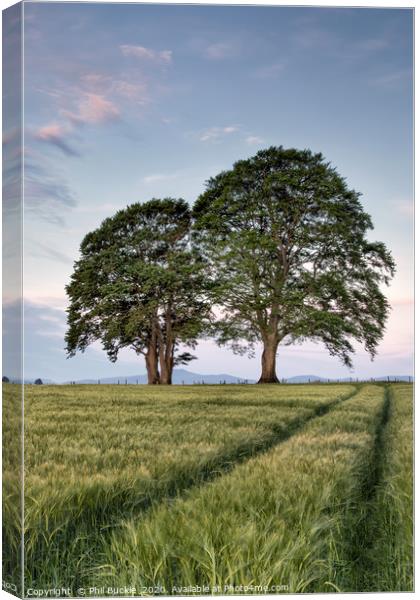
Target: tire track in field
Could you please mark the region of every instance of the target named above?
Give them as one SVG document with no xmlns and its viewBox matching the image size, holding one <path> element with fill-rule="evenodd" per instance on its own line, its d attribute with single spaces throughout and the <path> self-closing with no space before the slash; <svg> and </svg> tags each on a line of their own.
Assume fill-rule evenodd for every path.
<svg viewBox="0 0 420 600">
<path fill-rule="evenodd" d="M 286 426 L 271 425 L 272 435 L 258 444 L 245 444 L 235 448 L 233 452 L 224 455 L 206 463 L 201 469 L 195 470 L 191 473 L 189 478 L 181 486 L 175 477 L 172 483 L 161 494 L 143 498 L 141 504 L 137 504 L 136 509 L 124 514 L 118 514 L 118 521 L 107 525 L 101 532 L 101 545 L 93 555 L 100 556 L 100 549 L 112 535 L 115 530 L 120 527 L 128 519 L 138 519 L 146 516 L 148 511 L 166 502 L 170 507 L 170 502 L 174 501 L 196 488 L 226 475 L 232 471 L 238 466 L 269 451 L 279 445 L 285 442 L 301 431 L 305 426 L 313 420 L 328 414 L 337 406 L 357 396 L 365 386 L 365 384 L 356 384 L 351 392 L 344 396 L 336 399 L 327 404 L 319 406 L 310 414 L 304 417 L 297 418 Z"/>
<path fill-rule="evenodd" d="M 370 592 L 369 585 L 371 571 L 374 567 L 371 556 L 371 550 L 375 542 L 376 532 L 373 524 L 377 521 L 373 518 L 377 509 L 376 498 L 378 490 L 383 481 L 383 477 L 386 458 L 386 450 L 385 435 L 390 416 L 390 411 L 392 399 L 392 393 L 390 385 L 385 385 L 384 390 L 384 396 L 382 410 L 375 430 L 373 448 L 370 459 L 367 463 L 361 475 L 360 494 L 353 508 L 354 513 L 349 515 L 349 523 L 350 534 L 348 543 L 347 562 L 350 568 L 351 589 L 344 590 L 351 592 Z"/>
<path fill-rule="evenodd" d="M 129 490 L 115 495 L 111 498 L 105 498 L 102 504 L 98 498 L 91 508 L 83 510 L 69 523 L 69 527 L 76 533 L 78 522 L 88 519 L 94 528 L 104 530 L 111 529 L 120 524 L 122 520 L 133 517 L 138 517 L 154 505 L 171 500 L 186 493 L 193 488 L 212 481 L 230 472 L 236 467 L 251 459 L 267 452 L 279 444 L 285 442 L 297 433 L 307 424 L 314 419 L 325 415 L 339 404 L 352 398 L 359 393 L 363 386 L 356 384 L 351 392 L 326 404 L 317 407 L 308 415 L 298 417 L 287 424 L 272 424 L 268 433 L 262 438 L 244 442 L 231 448 L 227 448 L 219 454 L 194 467 L 174 469 L 170 477 L 162 482 L 157 481 L 155 486 L 148 490 Z"/>
<path fill-rule="evenodd" d="M 327 404 L 319 406 L 309 415 L 297 418 L 286 425 L 276 425 L 275 423 L 270 426 L 271 433 L 262 439 L 244 442 L 194 468 L 187 471 L 183 469 L 174 474 L 171 478 L 148 493 L 143 493 L 141 497 L 128 499 L 125 509 L 121 510 L 121 503 L 115 512 L 115 519 L 112 518 L 112 508 L 103 515 L 105 518 L 99 520 L 97 527 L 103 533 L 110 533 L 124 521 L 130 518 L 139 518 L 151 509 L 161 503 L 170 502 L 187 493 L 194 488 L 211 482 L 229 473 L 238 466 L 252 459 L 269 451 L 276 446 L 285 442 L 300 431 L 313 419 L 324 416 L 340 404 L 349 400 L 358 394 L 364 385 L 356 384 L 351 392 L 341 398 L 336 399 Z"/>
<path fill-rule="evenodd" d="M 278 425 L 274 423 L 270 426 L 271 434 L 262 439 L 245 442 L 222 454 L 212 458 L 197 468 L 190 469 L 187 474 L 184 470 L 163 485 L 161 489 L 137 502 L 135 510 L 130 513 L 129 517 L 137 517 L 152 506 L 162 502 L 169 501 L 187 492 L 193 488 L 210 482 L 230 472 L 238 466 L 256 457 L 269 451 L 276 446 L 285 442 L 297 433 L 312 420 L 325 415 L 335 408 L 339 404 L 349 400 L 359 393 L 363 386 L 356 385 L 352 391 L 344 397 L 338 398 L 327 404 L 319 406 L 310 414 L 304 417 L 299 417 L 285 425 Z"/>
<path fill-rule="evenodd" d="M 46 546 L 44 539 L 39 539 L 33 550 L 33 559 L 36 563 L 36 557 L 43 557 L 42 562 L 48 559 L 49 551 L 65 553 L 74 545 L 74 541 L 83 538 L 90 548 L 89 556 L 97 555 L 101 545 L 126 519 L 142 517 L 153 507 L 165 502 L 171 502 L 194 488 L 210 482 L 230 472 L 238 466 L 253 458 L 263 454 L 280 444 L 285 442 L 297 433 L 312 420 L 327 414 L 340 404 L 349 400 L 358 394 L 364 386 L 356 384 L 351 392 L 315 409 L 308 415 L 297 418 L 286 425 L 280 424 L 271 426 L 271 432 L 263 439 L 245 442 L 223 453 L 188 471 L 184 468 L 172 473 L 170 478 L 147 491 L 132 490 L 123 490 L 112 497 L 104 498 L 102 502 L 99 497 L 91 504 L 81 509 L 77 515 L 68 514 L 68 519 L 58 527 Z M 78 573 L 73 575 L 76 582 L 84 569 L 84 560 L 78 560 Z M 36 579 L 36 569 L 31 572 Z"/>
</svg>

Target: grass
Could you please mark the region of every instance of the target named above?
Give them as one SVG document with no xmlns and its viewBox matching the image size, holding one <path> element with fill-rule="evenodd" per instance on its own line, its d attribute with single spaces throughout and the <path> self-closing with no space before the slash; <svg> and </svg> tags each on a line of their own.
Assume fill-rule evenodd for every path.
<svg viewBox="0 0 420 600">
<path fill-rule="evenodd" d="M 63 579 L 62 564 L 66 563 L 64 579 L 74 586 L 83 581 L 85 565 L 91 565 L 103 537 L 123 519 L 135 515 L 161 499 L 171 496 L 233 468 L 237 463 L 275 443 L 330 403 L 354 393 L 354 385 L 292 387 L 208 386 L 161 388 L 109 386 L 28 387 L 26 395 L 25 428 L 26 432 L 25 539 L 27 586 L 60 585 Z"/>
<path fill-rule="evenodd" d="M 381 454 L 378 463 L 378 475 L 375 487 L 367 505 L 366 549 L 362 556 L 364 568 L 360 568 L 350 585 L 356 590 L 375 591 L 383 589 L 397 591 L 414 591 L 413 576 L 413 399 L 411 386 L 397 385 L 388 389 L 389 412 L 387 421 L 378 444 Z"/>
<path fill-rule="evenodd" d="M 18 385 L 3 385 L 2 404 L 2 521 L 3 525 L 2 538 L 3 551 L 2 556 L 2 574 L 3 580 L 15 587 L 7 588 L 10 593 L 20 592 L 21 584 L 21 533 L 22 529 L 21 520 L 22 505 L 21 498 L 22 474 L 22 420 L 21 416 L 22 400 L 22 388 Z"/>
<path fill-rule="evenodd" d="M 337 591 L 336 580 L 340 562 L 340 534 L 346 514 L 346 500 L 359 485 L 360 470 L 373 453 L 376 427 L 380 419 L 383 405 L 383 387 L 368 386 L 352 398 L 338 405 L 326 415 L 313 420 L 285 443 L 235 469 L 229 474 L 205 486 L 193 490 L 184 498 L 157 506 L 145 518 L 127 520 L 102 549 L 102 560 L 91 573 L 91 581 L 103 581 L 103 585 L 114 587 L 134 585 L 138 588 L 163 588 L 170 594 L 175 586 L 206 585 L 221 590 L 231 589 L 240 584 L 249 588 L 260 585 L 269 590 L 286 585 L 289 592 Z"/>
<path fill-rule="evenodd" d="M 301 592 L 351 590 L 363 584 L 367 589 L 401 590 L 403 572 L 407 574 L 412 549 L 406 540 L 410 530 L 410 437 L 406 439 L 405 452 L 396 436 L 403 422 L 410 428 L 402 406 L 408 406 L 412 385 L 391 386 L 396 392 L 384 393 L 385 386 L 317 385 L 285 386 L 176 386 L 169 388 L 138 386 L 26 386 L 25 395 L 25 586 L 39 588 L 70 587 L 75 596 L 79 587 L 112 587 L 111 595 L 131 595 L 124 587 L 136 586 L 137 592 L 152 595 L 164 590 L 194 594 L 194 585 L 206 585 L 224 593 L 274 591 Z M 11 494 L 5 502 L 5 541 L 12 548 L 19 528 L 18 513 L 13 511 Z M 356 541 L 354 531 L 368 533 L 368 523 L 383 535 L 376 546 Z M 387 577 L 381 578 L 380 546 L 386 544 L 393 556 Z M 11 474 L 20 453 L 16 449 L 3 456 L 4 472 Z M 4 572 L 17 577 L 16 562 L 19 548 L 15 545 Z M 10 414 L 9 435 L 18 436 L 19 421 Z M 405 525 L 405 531 L 387 526 L 391 520 Z M 370 565 L 371 578 L 367 580 L 365 563 Z M 354 560 L 360 550 L 364 560 Z"/>
</svg>

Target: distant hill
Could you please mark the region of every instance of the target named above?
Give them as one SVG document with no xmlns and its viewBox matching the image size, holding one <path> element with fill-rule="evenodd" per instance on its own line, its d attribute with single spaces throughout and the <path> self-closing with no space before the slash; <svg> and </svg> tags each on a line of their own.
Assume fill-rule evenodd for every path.
<svg viewBox="0 0 420 600">
<path fill-rule="evenodd" d="M 203 381 L 207 384 L 231 383 L 242 383 L 246 382 L 251 383 L 255 383 L 255 380 L 251 379 L 247 379 L 224 373 L 218 374 L 201 374 L 188 371 L 184 369 L 175 369 L 173 373 L 173 383 L 178 384 L 187 384 L 202 383 Z"/>
<path fill-rule="evenodd" d="M 186 385 L 197 384 L 217 384 L 222 383 L 231 384 L 239 382 L 243 384 L 246 380 L 249 383 L 254 383 L 255 381 L 250 379 L 248 380 L 228 374 L 203 374 L 191 372 L 184 369 L 174 369 L 172 380 L 174 384 L 182 384 Z M 138 374 L 140 375 L 103 378 L 99 379 L 90 379 L 76 380 L 75 384 L 97 384 L 99 380 L 101 384 L 126 384 L 147 384 L 147 374 Z"/>
<path fill-rule="evenodd" d="M 255 379 L 247 379 L 224 373 L 216 374 L 204 374 L 192 372 L 184 369 L 175 369 L 173 373 L 173 383 L 182 385 L 205 384 L 220 384 L 255 383 Z M 76 384 L 108 384 L 147 384 L 147 374 L 139 374 L 139 375 L 112 377 L 97 379 L 84 379 L 75 381 Z M 327 378 L 310 374 L 312 375 L 300 375 L 282 379 L 282 382 L 290 384 L 298 384 L 320 382 L 320 383 L 335 382 L 353 382 L 358 381 L 358 377 L 334 378 Z M 413 381 L 413 377 L 406 375 L 391 375 L 372 378 L 376 381 Z M 46 383 L 54 383 L 48 380 L 42 380 Z M 64 383 L 70 383 L 69 381 Z"/>
<path fill-rule="evenodd" d="M 297 383 L 295 384 L 300 383 L 321 382 L 327 382 L 328 380 L 318 376 L 314 375 L 299 375 L 289 378 L 288 378 L 284 381 L 287 383 L 292 383 L 290 384 Z"/>
</svg>

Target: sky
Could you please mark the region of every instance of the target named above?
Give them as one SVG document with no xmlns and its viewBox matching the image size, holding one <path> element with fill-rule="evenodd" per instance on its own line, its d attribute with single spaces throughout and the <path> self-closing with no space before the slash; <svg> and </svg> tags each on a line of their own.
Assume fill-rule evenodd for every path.
<svg viewBox="0 0 420 600">
<path fill-rule="evenodd" d="M 25 364 L 28 377 L 44 377 L 55 381 L 144 373 L 144 364 L 133 354 L 125 350 L 116 364 L 109 363 L 98 342 L 83 355 L 66 360 L 64 346 L 66 290 L 82 237 L 122 207 L 154 197 L 182 197 L 192 204 L 210 177 L 272 144 L 321 151 L 354 190 L 362 193 L 361 201 L 376 225 L 369 237 L 386 242 L 397 263 L 397 275 L 386 293 L 392 305 L 392 313 L 375 362 L 358 347 L 351 373 L 321 347 L 312 343 L 278 349 L 278 376 L 313 374 L 330 377 L 412 374 L 413 355 L 413 221 L 412 10 L 404 9 L 92 4 L 47 3 L 24 3 L 25 267 L 24 295 L 27 324 Z M 229 373 L 251 379 L 259 376 L 260 348 L 254 358 L 239 357 L 207 340 L 199 343 L 191 370 L 201 373 Z"/>
</svg>

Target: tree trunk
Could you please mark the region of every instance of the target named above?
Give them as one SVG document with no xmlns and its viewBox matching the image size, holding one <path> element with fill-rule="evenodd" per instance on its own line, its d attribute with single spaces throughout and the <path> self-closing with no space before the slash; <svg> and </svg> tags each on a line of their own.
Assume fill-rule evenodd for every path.
<svg viewBox="0 0 420 600">
<path fill-rule="evenodd" d="M 161 376 L 160 383 L 166 385 L 171 385 L 172 383 L 173 362 L 174 346 L 172 331 L 172 316 L 170 306 L 166 309 L 165 318 L 165 335 L 164 337 L 160 331 L 159 355 L 160 369 Z"/>
<path fill-rule="evenodd" d="M 159 368 L 157 346 L 157 341 L 156 334 L 152 333 L 151 339 L 145 356 L 148 384 L 159 384 L 160 382 Z"/>
<path fill-rule="evenodd" d="M 148 384 L 160 384 L 160 377 L 159 373 L 158 366 L 157 354 L 155 349 L 151 350 L 153 351 L 148 351 L 146 355 L 146 366 L 147 372 Z"/>
<path fill-rule="evenodd" d="M 161 365 L 161 384 L 167 385 L 171 385 L 172 383 L 172 370 L 170 366 L 170 365 L 165 364 L 167 363 L 165 362 L 163 368 Z"/>
<path fill-rule="evenodd" d="M 280 383 L 276 375 L 276 354 L 279 342 L 277 338 L 273 336 L 268 336 L 264 341 L 264 346 L 261 360 L 262 368 L 261 375 L 258 384 L 273 383 Z"/>
<path fill-rule="evenodd" d="M 160 360 L 161 384 L 172 385 L 173 360 L 173 345 L 167 342 L 166 346 L 164 350 L 160 351 Z"/>
</svg>

